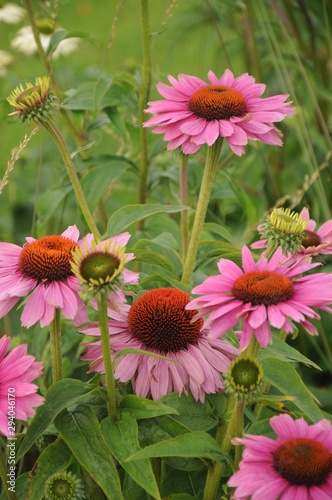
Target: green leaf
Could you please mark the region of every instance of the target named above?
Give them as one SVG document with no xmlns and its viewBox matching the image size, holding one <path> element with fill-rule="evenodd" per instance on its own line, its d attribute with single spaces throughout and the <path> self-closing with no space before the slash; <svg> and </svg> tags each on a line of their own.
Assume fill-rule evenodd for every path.
<svg viewBox="0 0 332 500">
<path fill-rule="evenodd" d="M 45 484 L 49 477 L 58 472 L 63 472 L 68 466 L 72 454 L 68 447 L 61 439 L 57 439 L 54 443 L 50 444 L 42 453 L 39 457 L 34 467 L 34 474 L 32 474 L 29 486 L 29 493 L 26 499 L 37 500 L 42 500 L 44 497 L 44 490 Z"/>
<path fill-rule="evenodd" d="M 273 343 L 265 348 L 259 351 L 259 360 L 272 356 L 283 361 L 298 362 L 305 364 L 305 365 L 313 367 L 321 371 L 321 368 L 315 363 L 288 344 L 280 339 L 277 335 L 273 335 Z"/>
<path fill-rule="evenodd" d="M 15 485 L 15 490 L 16 500 L 27 500 L 28 496 L 29 480 L 30 476 L 30 472 L 25 472 L 25 473 L 16 478 Z M 8 500 L 8 496 L 6 492 L 7 491 L 3 491 L 0 497 L 0 500 Z"/>
<path fill-rule="evenodd" d="M 217 425 L 217 420 L 212 418 L 210 414 L 207 411 L 208 409 L 206 405 L 196 401 L 190 393 L 189 396 L 181 397 L 176 393 L 172 393 L 164 396 L 159 400 L 167 405 L 176 409 L 178 414 L 172 417 L 191 431 L 199 431 L 197 430 L 206 431 L 212 429 Z"/>
<path fill-rule="evenodd" d="M 141 205 L 135 204 L 133 205 L 127 205 L 117 210 L 110 218 L 108 222 L 108 235 L 111 236 L 121 233 L 132 224 L 140 221 L 152 215 L 163 213 L 175 213 L 189 208 L 190 207 L 168 205 L 150 204 Z"/>
<path fill-rule="evenodd" d="M 72 190 L 72 186 L 69 184 L 67 184 L 67 179 L 59 184 L 44 192 L 38 199 L 36 203 L 36 210 L 38 217 L 38 221 L 39 225 L 43 225 L 51 218 L 53 214 L 57 212 L 58 208 L 63 205 L 65 199 Z"/>
<path fill-rule="evenodd" d="M 222 174 L 227 180 L 232 190 L 238 199 L 241 207 L 242 207 L 242 212 L 246 215 L 249 227 L 256 227 L 257 223 L 257 210 L 255 205 L 248 195 L 246 194 L 245 190 L 239 187 L 235 181 L 233 176 L 230 175 L 223 169 Z"/>
<path fill-rule="evenodd" d="M 72 31 L 70 32 L 66 30 L 60 29 L 62 30 L 58 30 L 53 33 L 50 39 L 49 45 L 47 49 L 46 54 L 49 55 L 53 53 L 61 41 L 65 39 L 72 38 L 90 38 L 90 35 L 84 32 L 80 31 Z"/>
<path fill-rule="evenodd" d="M 118 352 L 114 358 L 114 362 L 115 361 L 121 357 L 128 354 L 139 354 L 165 360 L 165 361 L 169 361 L 174 363 L 178 363 L 180 362 L 176 360 L 156 353 L 152 351 L 147 351 L 142 349 L 130 348 L 126 348 Z"/>
<path fill-rule="evenodd" d="M 308 418 L 314 422 L 320 421 L 323 417 L 322 413 L 314 401 L 312 395 L 303 382 L 294 367 L 288 363 L 274 358 L 266 358 L 261 361 L 263 368 L 264 376 L 264 380 L 272 385 L 276 388 L 283 394 L 295 397 L 293 402 Z"/>
<path fill-rule="evenodd" d="M 86 406 L 81 405 L 71 412 L 65 410 L 55 418 L 54 424 L 61 436 L 68 446 L 81 466 L 87 471 L 103 491 L 108 499 L 113 500 L 119 500 L 123 498 L 121 490 L 121 486 L 117 470 L 112 456 L 108 448 L 102 435 L 99 423 L 91 408 Z"/>
<path fill-rule="evenodd" d="M 113 79 L 111 76 L 107 75 L 101 75 L 97 81 L 95 85 L 93 99 L 94 97 L 94 109 L 96 114 L 99 110 L 100 110 L 102 106 L 102 102 L 106 94 L 106 93 L 110 87 Z"/>
<path fill-rule="evenodd" d="M 226 227 L 215 223 L 205 223 L 204 225 L 204 229 L 216 234 L 230 243 L 235 246 L 237 245 L 237 242 L 233 235 L 230 233 Z"/>
<path fill-rule="evenodd" d="M 82 381 L 74 379 L 64 379 L 52 385 L 45 395 L 45 401 L 43 405 L 37 408 L 36 414 L 32 421 L 22 442 L 17 454 L 17 461 L 27 452 L 37 439 L 47 428 L 56 416 L 65 408 L 75 403 L 86 395 L 96 390 L 96 386 L 92 388 Z"/>
<path fill-rule="evenodd" d="M 154 444 L 145 448 L 131 456 L 127 461 L 137 460 L 145 458 L 162 457 L 168 457 L 172 456 L 179 457 L 195 457 L 211 459 L 217 461 L 223 461 L 224 455 L 216 441 L 208 434 L 202 431 L 197 431 L 190 433 L 184 434 L 171 439 Z"/>
<path fill-rule="evenodd" d="M 123 412 L 128 412 L 133 415 L 137 419 L 143 419 L 156 417 L 161 415 L 176 414 L 178 413 L 176 409 L 172 407 L 160 402 L 160 400 L 150 400 L 136 396 L 132 395 L 126 395 L 122 400 L 120 406 Z"/>
<path fill-rule="evenodd" d="M 165 257 L 159 253 L 145 250 L 135 249 L 135 261 L 140 262 L 147 263 L 154 266 L 163 268 L 173 274 L 175 274 L 175 269 L 173 265 L 169 260 L 169 259 Z"/>
<path fill-rule="evenodd" d="M 129 414 L 123 413 L 121 419 L 116 422 L 109 417 L 105 419 L 101 422 L 101 430 L 106 442 L 116 459 L 125 470 L 134 480 L 138 484 L 147 491 L 148 494 L 157 499 L 161 499 L 150 461 L 147 459 L 139 460 L 138 462 L 134 461 L 127 462 L 126 460 L 128 457 L 141 450 L 138 440 L 138 430 L 137 423 L 133 416 Z"/>
<path fill-rule="evenodd" d="M 98 202 L 109 188 L 111 183 L 122 175 L 132 165 L 123 158 L 119 157 L 119 159 L 109 159 L 109 162 L 93 167 L 81 180 L 81 184 L 88 204 L 92 212 L 96 207 Z"/>
</svg>

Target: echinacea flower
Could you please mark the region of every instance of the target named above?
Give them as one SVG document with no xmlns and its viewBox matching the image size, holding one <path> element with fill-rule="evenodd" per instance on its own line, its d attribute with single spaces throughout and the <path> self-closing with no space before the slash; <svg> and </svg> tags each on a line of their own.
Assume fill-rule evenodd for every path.
<svg viewBox="0 0 332 500">
<path fill-rule="evenodd" d="M 107 292 L 113 290 L 115 286 L 122 285 L 137 284 L 139 274 L 124 268 L 125 264 L 134 259 L 134 253 L 125 253 L 126 245 L 130 237 L 130 233 L 126 232 L 97 243 L 92 235 L 86 236 L 82 245 L 76 247 L 71 264 L 72 271 L 79 281 L 83 289 L 94 294 L 105 291 Z"/>
<path fill-rule="evenodd" d="M 37 77 L 34 85 L 30 82 L 25 82 L 25 89 L 22 84 L 14 89 L 7 99 L 8 103 L 14 108 L 14 112 L 10 113 L 10 115 L 18 116 L 21 120 L 23 122 L 32 120 L 38 123 L 44 120 L 48 120 L 58 109 L 58 100 L 54 93 L 51 91 L 49 77 L 46 76 L 42 77 Z"/>
<path fill-rule="evenodd" d="M 282 94 L 261 99 L 267 85 L 256 83 L 254 78 L 246 73 L 235 78 L 233 73 L 228 68 L 220 79 L 210 70 L 208 74 L 209 84 L 197 77 L 183 74 L 178 76 L 178 80 L 172 76 L 168 76 L 171 87 L 161 83 L 157 84 L 158 91 L 166 99 L 147 103 L 149 107 L 146 112 L 157 115 L 144 123 L 144 127 L 153 126 L 153 133 L 164 134 L 164 140 L 168 142 L 168 149 L 172 150 L 181 146 L 184 153 L 189 154 L 196 153 L 204 143 L 210 146 L 216 142 L 219 137 L 225 137 L 230 147 L 235 154 L 241 156 L 244 152 L 244 148 L 249 140 L 257 140 L 268 144 L 282 146 L 281 133 L 273 123 L 283 120 L 285 116 L 294 114 L 295 110 L 291 106 L 291 101 L 286 102 L 289 94 Z"/>
<path fill-rule="evenodd" d="M 264 347 L 272 343 L 270 325 L 278 329 L 282 329 L 287 333 L 293 332 L 294 327 L 291 320 L 302 325 L 310 334 L 317 335 L 317 330 L 306 318 L 321 318 L 311 307 L 317 307 L 331 313 L 332 311 L 328 306 L 332 301 L 332 273 L 317 273 L 301 276 L 305 272 L 310 270 L 320 264 L 308 262 L 306 255 L 295 258 L 284 256 L 280 246 L 269 260 L 262 256 L 256 264 L 248 248 L 244 246 L 242 250 L 242 262 L 243 270 L 231 260 L 221 258 L 217 265 L 221 274 L 210 277 L 192 290 L 192 294 L 204 294 L 188 303 L 187 309 L 199 309 L 199 314 L 195 317 L 201 317 L 209 313 L 208 320 L 211 324 L 210 335 L 218 337 L 237 325 L 243 319 L 242 331 L 240 337 L 240 348 L 241 352 L 249 343 L 253 333 L 260 345 Z"/>
<path fill-rule="evenodd" d="M 314 424 L 310 425 L 302 418 L 294 420 L 287 414 L 271 417 L 270 424 L 277 436 L 276 440 L 265 436 L 255 435 L 247 435 L 243 438 L 236 438 L 234 441 L 245 446 L 242 459 L 239 465 L 239 470 L 232 475 L 228 482 L 228 486 L 237 488 L 232 496 L 233 500 L 291 500 L 330 500 L 332 496 L 332 425 L 328 420 L 324 419 Z"/>
<path fill-rule="evenodd" d="M 34 408 L 39 406 L 43 403 L 44 399 L 41 395 L 37 394 L 38 386 L 31 382 L 37 378 L 42 374 L 43 368 L 43 362 L 35 362 L 35 357 L 31 355 L 27 355 L 27 344 L 18 345 L 8 352 L 11 340 L 10 337 L 4 336 L 0 338 L 0 434 L 9 437 L 14 437 L 16 427 L 15 420 L 26 421 L 29 417 L 33 417 L 35 413 Z"/>
<path fill-rule="evenodd" d="M 30 327 L 39 321 L 42 327 L 50 324 L 54 317 L 56 308 L 60 309 L 64 317 L 73 321 L 75 325 L 80 325 L 88 320 L 87 312 L 84 303 L 78 294 L 80 287 L 77 278 L 73 275 L 70 264 L 73 250 L 80 245 L 78 228 L 74 225 L 70 227 L 60 235 L 51 235 L 36 239 L 29 237 L 25 238 L 27 242 L 23 247 L 10 243 L 0 242 L 0 318 L 8 313 L 21 298 L 26 296 L 31 292 L 25 304 L 21 318 L 22 326 Z"/>
<path fill-rule="evenodd" d="M 319 255 L 328 255 L 332 254 L 332 220 L 327 221 L 315 231 L 316 225 L 316 221 L 310 218 L 309 209 L 303 208 L 299 214 L 292 212 L 288 209 L 283 211 L 283 226 L 277 228 L 271 224 L 271 218 L 274 214 L 275 220 L 280 214 L 283 209 L 275 209 L 264 224 L 259 225 L 257 229 L 261 236 L 260 240 L 253 243 L 251 247 L 255 249 L 265 249 L 270 245 L 272 241 L 279 238 L 279 242 L 284 241 L 286 246 L 292 241 L 296 240 L 296 252 L 313 257 Z M 285 217 L 288 217 L 288 222 L 286 222 Z M 292 247 L 288 249 L 292 252 Z"/>
<path fill-rule="evenodd" d="M 86 498 L 84 491 L 84 487 L 81 479 L 76 476 L 76 475 L 69 471 L 70 472 L 58 472 L 54 474 L 46 480 L 44 493 L 45 497 L 45 500 L 82 500 Z"/>
<path fill-rule="evenodd" d="M 225 340 L 211 338 L 203 325 L 203 320 L 193 321 L 195 313 L 184 308 L 190 299 L 189 294 L 177 289 L 168 288 L 152 289 L 142 295 L 130 306 L 122 301 L 115 310 L 108 310 L 112 317 L 109 321 L 110 342 L 114 357 L 121 351 L 128 348 L 140 349 L 153 354 L 169 358 L 169 360 L 138 353 L 126 353 L 115 361 L 115 378 L 122 382 L 132 381 L 134 391 L 138 396 L 145 397 L 151 395 L 154 400 L 174 391 L 187 394 L 189 390 L 196 400 L 204 401 L 205 393 L 214 393 L 224 388 L 221 372 L 226 371 L 231 361 L 237 353 L 237 349 Z M 93 360 L 89 371 L 105 372 L 100 341 L 88 345 L 83 360 Z M 100 335 L 99 329 L 92 326 L 84 330 L 83 333 L 96 336 Z"/>
<path fill-rule="evenodd" d="M 324 223 L 315 231 L 317 225 L 316 221 L 310 218 L 309 210 L 307 208 L 303 208 L 300 213 L 300 216 L 304 218 L 307 222 L 307 226 L 302 239 L 302 243 L 300 253 L 306 254 L 311 256 L 322 255 L 327 255 L 332 254 L 332 219 Z"/>
</svg>

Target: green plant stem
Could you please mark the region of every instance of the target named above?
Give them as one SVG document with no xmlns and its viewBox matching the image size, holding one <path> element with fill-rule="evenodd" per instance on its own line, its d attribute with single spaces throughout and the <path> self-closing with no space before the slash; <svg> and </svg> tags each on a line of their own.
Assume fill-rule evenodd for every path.
<svg viewBox="0 0 332 500">
<path fill-rule="evenodd" d="M 231 445 L 230 437 L 233 436 L 236 422 L 236 403 L 235 398 L 231 396 L 228 401 L 227 408 L 225 414 L 226 418 L 231 413 L 230 421 L 225 420 L 218 424 L 216 439 L 217 443 L 219 444 L 222 451 L 226 454 L 229 452 Z M 225 464 L 221 462 L 215 462 L 212 467 L 208 470 L 203 497 L 204 500 L 215 500 L 217 492 L 224 469 Z"/>
<path fill-rule="evenodd" d="M 185 284 L 190 284 L 191 276 L 195 266 L 196 257 L 201 233 L 205 219 L 207 209 L 210 198 L 212 187 L 215 181 L 218 168 L 218 161 L 222 144 L 222 139 L 220 136 L 215 143 L 210 147 L 208 149 L 206 161 L 201 186 L 196 211 L 187 254 L 182 277 L 182 282 Z"/>
<path fill-rule="evenodd" d="M 235 436 L 238 438 L 243 436 L 243 432 L 244 416 L 245 401 L 241 401 L 237 400 L 235 407 Z M 234 470 L 236 471 L 238 468 L 239 463 L 242 457 L 243 446 L 238 444 L 235 448 Z"/>
<path fill-rule="evenodd" d="M 179 181 L 180 191 L 180 202 L 182 206 L 188 206 L 188 168 L 189 156 L 184 154 L 181 151 L 180 156 L 180 177 Z M 184 209 L 181 213 L 181 224 L 182 246 L 182 259 L 184 260 L 187 254 L 189 241 L 189 228 L 188 211 Z"/>
<path fill-rule="evenodd" d="M 52 371 L 52 378 L 54 383 L 62 379 L 62 345 L 61 332 L 60 309 L 56 307 L 54 317 L 50 324 L 50 337 L 51 349 Z"/>
<path fill-rule="evenodd" d="M 99 325 L 101 333 L 101 337 L 103 357 L 105 372 L 106 385 L 108 398 L 108 412 L 109 416 L 115 420 L 116 416 L 116 397 L 115 390 L 114 369 L 112 360 L 111 355 L 111 351 L 109 331 L 108 327 L 107 304 L 107 296 L 102 293 L 98 299 L 98 309 Z"/>
<path fill-rule="evenodd" d="M 76 199 L 81 209 L 86 222 L 89 228 L 93 234 L 96 240 L 100 240 L 101 236 L 89 208 L 71 157 L 70 153 L 62 134 L 53 119 L 49 119 L 41 122 L 42 126 L 43 125 L 53 138 L 58 148 L 64 162 L 69 177 L 76 196 Z"/>
<path fill-rule="evenodd" d="M 14 492 L 11 491 L 7 488 L 9 487 L 7 482 L 9 476 L 7 476 L 8 471 L 7 469 L 7 465 L 4 457 L 6 453 L 5 451 L 0 450 L 0 477 L 2 481 L 3 487 L 6 492 L 6 493 L 8 500 L 16 500 L 16 496 Z"/>
<path fill-rule="evenodd" d="M 147 180 L 149 163 L 148 148 L 147 129 L 142 126 L 145 119 L 144 111 L 147 105 L 149 98 L 151 82 L 151 58 L 150 35 L 149 6 L 149 0 L 141 0 L 141 17 L 142 27 L 143 49 L 143 58 L 142 77 L 141 88 L 139 98 L 139 109 L 141 129 L 140 127 L 141 149 L 140 168 L 138 178 L 137 200 L 139 204 L 145 204 L 146 200 Z M 142 230 L 144 226 L 143 220 L 138 223 L 138 229 Z"/>
<path fill-rule="evenodd" d="M 51 85 L 54 92 L 60 102 L 62 101 L 61 97 L 61 93 L 56 81 L 51 63 L 47 56 L 41 43 L 40 38 L 39 31 L 37 27 L 34 19 L 34 15 L 32 5 L 30 0 L 23 0 L 27 13 L 33 34 L 34 38 L 40 58 L 50 79 Z M 65 108 L 60 108 L 60 111 L 65 121 L 68 128 L 77 142 L 78 146 L 83 147 L 84 143 L 80 134 L 76 129 L 69 116 Z"/>
</svg>

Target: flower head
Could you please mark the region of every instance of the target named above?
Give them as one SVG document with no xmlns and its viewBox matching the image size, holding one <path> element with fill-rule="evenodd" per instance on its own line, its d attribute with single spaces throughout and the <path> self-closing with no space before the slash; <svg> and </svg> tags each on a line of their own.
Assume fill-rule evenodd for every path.
<svg viewBox="0 0 332 500">
<path fill-rule="evenodd" d="M 82 243 L 78 241 L 79 232 L 76 226 L 71 226 L 60 235 L 53 235 L 35 239 L 30 237 L 26 238 L 27 242 L 23 248 L 11 243 L 0 243 L 0 318 L 8 313 L 21 297 L 25 297 L 32 291 L 25 305 L 21 318 L 22 325 L 28 327 L 39 321 L 42 327 L 50 324 L 55 315 L 55 309 L 59 308 L 64 316 L 68 319 L 73 320 L 74 324 L 79 325 L 88 320 L 86 309 L 84 303 L 78 294 L 80 287 L 77 279 L 73 274 L 71 270 L 72 251 Z"/>
<path fill-rule="evenodd" d="M 233 360 L 230 366 L 229 366 L 227 374 L 224 374 L 224 380 L 226 391 L 226 393 L 234 395 L 237 399 L 241 400 L 250 401 L 262 393 L 263 389 L 263 369 L 261 364 L 256 359 L 249 357 L 245 357 L 239 356 Z"/>
<path fill-rule="evenodd" d="M 35 54 L 38 50 L 34 37 L 31 26 L 24 26 L 18 30 L 18 31 L 12 40 L 11 45 L 13 48 L 28 56 Z M 79 46 L 80 39 L 76 37 L 69 37 L 61 40 L 52 54 L 54 60 L 60 56 L 66 56 L 77 50 Z M 44 20 L 37 20 L 37 27 L 40 33 L 39 37 L 44 51 L 47 51 L 50 43 L 52 33 L 54 32 L 54 27 L 48 22 Z M 59 27 L 55 32 L 59 31 Z"/>
<path fill-rule="evenodd" d="M 30 82 L 25 82 L 25 89 L 22 84 L 14 89 L 11 94 L 7 99 L 8 103 L 16 110 L 9 115 L 16 115 L 20 118 L 22 122 L 33 120 L 37 123 L 46 119 L 46 120 L 55 113 L 58 108 L 58 100 L 50 89 L 49 77 L 37 77 L 34 85 Z"/>
<path fill-rule="evenodd" d="M 306 318 L 319 318 L 319 316 L 311 307 L 318 307 L 331 313 L 332 311 L 327 305 L 332 303 L 331 273 L 319 273 L 301 276 L 305 272 L 314 268 L 319 264 L 309 263 L 306 256 L 295 258 L 286 258 L 279 247 L 268 262 L 265 257 L 261 257 L 256 264 L 247 246 L 242 248 L 242 260 L 243 270 L 233 262 L 227 259 L 221 259 L 218 263 L 218 268 L 221 274 L 207 278 L 204 282 L 193 289 L 192 294 L 204 294 L 189 303 L 187 309 L 199 309 L 198 318 L 210 313 L 208 321 L 211 325 L 210 335 L 218 337 L 237 325 L 238 321 L 243 320 L 242 331 L 240 338 L 240 350 L 244 349 L 248 344 L 253 333 L 260 344 L 265 347 L 272 342 L 270 325 L 289 333 L 295 329 L 290 320 L 300 324 L 312 334 L 317 335 L 317 330 Z"/>
<path fill-rule="evenodd" d="M 303 217 L 307 222 L 307 226 L 302 239 L 302 245 L 300 251 L 300 253 L 306 254 L 311 256 L 315 256 L 321 254 L 327 255 L 332 254 L 332 220 L 327 221 L 323 224 L 315 231 L 317 225 L 316 221 L 310 218 L 309 210 L 307 208 L 303 208 L 300 213 L 301 217 Z"/>
<path fill-rule="evenodd" d="M 275 250 L 280 245 L 286 255 L 288 252 L 295 253 L 300 249 L 302 241 L 307 225 L 307 220 L 297 213 L 287 208 L 275 208 L 270 215 L 267 216 L 265 223 L 258 226 L 258 230 L 261 235 L 261 240 L 252 244 L 252 248 L 260 248 L 271 247 Z"/>
<path fill-rule="evenodd" d="M 145 127 L 150 126 L 154 127 L 153 133 L 164 134 L 164 140 L 169 142 L 168 149 L 172 150 L 180 146 L 185 154 L 196 153 L 204 143 L 210 146 L 215 143 L 218 137 L 225 137 L 232 151 L 239 156 L 244 153 L 244 148 L 249 139 L 256 140 L 269 144 L 282 146 L 281 133 L 273 123 L 283 120 L 285 116 L 294 114 L 294 109 L 290 106 L 292 102 L 286 102 L 288 95 L 278 95 L 266 98 L 259 97 L 265 92 L 266 85 L 256 83 L 254 78 L 246 73 L 236 78 L 228 68 L 220 79 L 210 70 L 208 74 L 209 84 L 195 76 L 179 75 L 178 80 L 171 76 L 168 77 L 171 87 L 159 82 L 157 86 L 158 91 L 166 99 L 148 103 L 149 107 L 146 112 L 157 115 L 144 123 Z"/>
<path fill-rule="evenodd" d="M 204 401 L 205 393 L 214 393 L 224 388 L 220 372 L 226 371 L 232 359 L 237 353 L 237 349 L 223 339 L 211 339 L 201 320 L 193 321 L 195 312 L 184 309 L 190 298 L 188 294 L 180 290 L 169 288 L 162 288 L 148 291 L 139 297 L 131 307 L 123 301 L 115 311 L 108 310 L 112 318 L 109 322 L 110 341 L 114 358 L 121 350 L 129 348 L 140 349 L 152 354 L 152 356 L 138 353 L 125 354 L 115 361 L 115 378 L 123 382 L 131 380 L 134 391 L 139 396 L 146 397 L 151 394 L 153 399 L 157 399 L 173 391 L 187 394 L 190 390 L 196 400 Z M 83 360 L 94 360 L 89 370 L 104 373 L 101 344 L 99 341 L 88 345 Z M 83 331 L 89 335 L 100 335 L 99 329 L 92 326 Z M 170 360 L 163 359 L 159 356 L 164 356 Z"/>
<path fill-rule="evenodd" d="M 26 13 L 25 9 L 15 4 L 10 2 L 6 2 L 5 5 L 0 4 L 0 21 L 2 21 L 9 24 L 15 24 L 19 23 Z"/>
<path fill-rule="evenodd" d="M 306 500 L 327 500 L 332 498 L 332 426 L 330 422 L 324 419 L 313 425 L 306 423 L 303 418 L 293 420 L 288 414 L 272 417 L 269 424 L 277 435 L 277 440 L 264 436 L 247 435 L 243 438 L 236 438 L 236 442 L 245 446 L 242 460 L 239 465 L 239 470 L 228 480 L 228 485 L 236 488 L 233 498 L 237 500 L 244 500 L 252 498 L 256 500 L 284 500 L 292 498 Z"/>
<path fill-rule="evenodd" d="M 45 488 L 45 496 L 46 500 L 81 500 L 86 498 L 84 491 L 83 483 L 77 476 L 70 472 L 65 472 L 63 473 L 57 473 L 53 475 L 46 481 Z"/>
<path fill-rule="evenodd" d="M 130 233 L 124 233 L 110 238 L 102 242 L 96 243 L 91 235 L 85 238 L 82 246 L 77 246 L 73 253 L 73 259 L 71 263 L 72 270 L 84 289 L 93 295 L 104 291 L 108 292 L 112 290 L 120 283 L 121 285 L 136 284 L 138 280 L 138 273 L 132 272 L 124 269 L 125 264 L 134 259 L 134 253 L 125 253 L 125 246 L 130 237 Z"/>
<path fill-rule="evenodd" d="M 19 420 L 26 421 L 29 417 L 33 417 L 35 413 L 34 408 L 41 405 L 45 401 L 43 397 L 37 394 L 38 386 L 31 382 L 41 375 L 43 370 L 43 366 L 42 362 L 35 362 L 35 356 L 27 355 L 27 344 L 19 345 L 13 348 L 11 352 L 7 352 L 10 345 L 10 338 L 6 336 L 0 337 L 0 434 L 12 438 L 15 434 L 15 425 L 9 425 L 8 412 L 13 407 L 15 411 L 15 418 Z"/>
<path fill-rule="evenodd" d="M 287 246 L 289 241 L 295 241 L 297 238 L 296 244 L 292 244 L 292 248 L 287 248 L 291 251 L 301 253 L 313 257 L 319 255 L 327 255 L 332 254 L 332 220 L 325 222 L 316 232 L 315 229 L 317 224 L 316 221 L 310 218 L 309 209 L 303 208 L 299 214 L 285 210 L 285 216 L 289 216 L 290 221 L 283 223 L 283 228 L 275 228 L 270 222 L 272 215 L 278 210 L 284 210 L 280 209 L 274 210 L 266 223 L 261 225 L 257 228 L 261 235 L 261 240 L 253 243 L 251 247 L 256 249 L 265 248 L 270 244 L 272 240 L 277 241 L 277 236 L 281 245 Z"/>
</svg>

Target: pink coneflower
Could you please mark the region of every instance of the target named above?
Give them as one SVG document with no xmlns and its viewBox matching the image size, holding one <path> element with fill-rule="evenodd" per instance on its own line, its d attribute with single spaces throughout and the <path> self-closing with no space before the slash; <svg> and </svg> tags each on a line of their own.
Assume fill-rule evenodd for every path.
<svg viewBox="0 0 332 500">
<path fill-rule="evenodd" d="M 330 422 L 324 419 L 313 425 L 307 424 L 303 418 L 293 420 L 289 415 L 284 414 L 270 419 L 271 427 L 278 436 L 276 440 L 264 436 L 248 435 L 243 438 L 237 438 L 235 442 L 245 445 L 242 460 L 239 465 L 239 470 L 228 480 L 228 485 L 236 488 L 233 498 L 235 500 L 291 500 L 328 500 L 332 498 L 332 426 Z"/>
<path fill-rule="evenodd" d="M 280 242 L 293 253 L 305 254 L 312 257 L 322 254 L 332 254 L 332 220 L 325 222 L 316 232 L 315 229 L 317 224 L 315 220 L 311 219 L 307 208 L 303 208 L 300 213 L 292 212 L 288 209 L 279 208 L 273 210 L 272 214 L 267 218 L 267 222 L 259 225 L 257 229 L 260 234 L 262 239 L 253 243 L 251 247 L 255 249 L 265 249 L 269 246 L 269 241 L 279 238 Z M 296 245 L 292 248 L 290 243 L 296 239 Z"/>
<path fill-rule="evenodd" d="M 29 327 L 39 321 L 42 327 L 50 324 L 54 316 L 56 307 L 60 309 L 64 317 L 73 321 L 75 325 L 79 325 L 89 320 L 84 303 L 78 294 L 80 287 L 77 279 L 72 273 L 70 263 L 72 256 L 72 252 L 79 244 L 79 232 L 76 226 L 71 226 L 60 235 L 53 235 L 35 239 L 31 237 L 26 237 L 27 243 L 22 247 L 9 243 L 0 242 L 0 318 L 8 313 L 21 297 L 25 297 L 30 293 L 21 316 L 22 326 Z"/>
<path fill-rule="evenodd" d="M 301 217 L 308 221 L 307 227 L 305 231 L 302 239 L 302 243 L 300 253 L 307 254 L 311 256 L 315 256 L 321 254 L 332 254 L 332 220 L 325 222 L 320 228 L 315 231 L 316 225 L 316 221 L 310 218 L 309 211 L 307 208 L 303 208 L 300 213 Z"/>
<path fill-rule="evenodd" d="M 27 354 L 27 344 L 23 344 L 15 347 L 11 352 L 7 354 L 10 343 L 10 338 L 4 335 L 0 340 L 0 434 L 10 437 L 15 436 L 15 419 L 25 421 L 30 417 L 33 417 L 35 413 L 34 407 L 40 406 L 45 401 L 43 397 L 37 394 L 38 386 L 30 383 L 42 374 L 43 368 L 42 362 L 35 362 L 35 357 Z M 8 415 L 11 417 L 9 420 Z"/>
<path fill-rule="evenodd" d="M 249 139 L 258 140 L 268 144 L 282 146 L 281 133 L 273 123 L 283 120 L 285 116 L 294 114 L 295 110 L 290 106 L 292 102 L 286 102 L 289 94 L 282 94 L 266 98 L 259 97 L 265 92 L 266 84 L 255 84 L 255 79 L 246 73 L 236 78 L 228 68 L 219 80 L 211 70 L 208 74 L 209 84 L 197 77 L 186 75 L 179 75 L 178 79 L 168 75 L 171 87 L 161 83 L 157 84 L 158 91 L 167 100 L 161 100 L 148 103 L 149 107 L 146 112 L 157 115 L 144 123 L 144 127 L 153 126 L 153 133 L 164 134 L 164 140 L 169 142 L 168 149 L 172 150 L 180 146 L 185 154 L 196 153 L 204 143 L 210 146 L 220 137 L 225 137 L 230 147 L 235 154 L 241 156 Z"/>
<path fill-rule="evenodd" d="M 203 320 L 192 321 L 196 312 L 186 311 L 185 307 L 191 298 L 188 294 L 180 290 L 169 288 L 162 288 L 149 291 L 140 296 L 131 307 L 123 302 L 115 311 L 109 310 L 113 318 L 109 322 L 110 342 L 114 356 L 121 351 L 128 348 L 142 349 L 151 353 L 169 358 L 173 361 L 142 354 L 126 354 L 115 361 L 115 378 L 122 382 L 131 380 L 135 394 L 144 397 L 151 395 L 154 400 L 173 391 L 186 394 L 190 391 L 196 400 L 204 401 L 205 393 L 214 393 L 224 388 L 221 372 L 225 371 L 237 353 L 237 349 L 223 339 L 211 339 L 203 326 Z M 100 342 L 89 344 L 83 359 L 94 360 L 89 370 L 105 373 Z M 100 335 L 97 328 L 88 328 L 83 332 L 90 335 Z"/>
<path fill-rule="evenodd" d="M 210 336 L 218 337 L 237 325 L 239 321 L 243 320 L 242 332 L 240 338 L 240 348 L 241 352 L 249 343 L 253 332 L 259 344 L 265 347 L 272 342 L 270 325 L 289 333 L 293 331 L 294 327 L 290 320 L 300 323 L 310 334 L 317 335 L 317 330 L 306 318 L 319 318 L 319 316 L 311 307 L 318 307 L 328 312 L 332 312 L 328 306 L 332 301 L 332 273 L 318 273 L 300 277 L 305 272 L 317 266 L 318 264 L 309 263 L 306 256 L 296 258 L 285 258 L 280 246 L 269 261 L 265 257 L 261 257 L 256 264 L 248 248 L 244 246 L 242 250 L 242 260 L 243 270 L 233 262 L 227 259 L 220 259 L 218 267 L 221 274 L 207 278 L 203 283 L 192 290 L 193 294 L 205 294 L 195 299 L 188 304 L 187 309 L 198 309 L 200 313 L 194 317 L 201 317 L 209 313 L 209 323 L 212 323 Z"/>
</svg>

